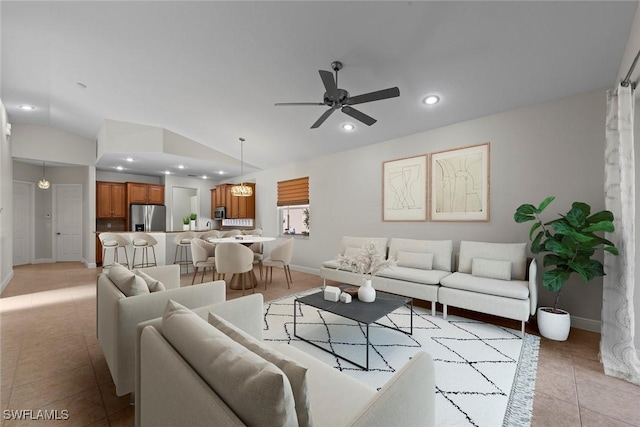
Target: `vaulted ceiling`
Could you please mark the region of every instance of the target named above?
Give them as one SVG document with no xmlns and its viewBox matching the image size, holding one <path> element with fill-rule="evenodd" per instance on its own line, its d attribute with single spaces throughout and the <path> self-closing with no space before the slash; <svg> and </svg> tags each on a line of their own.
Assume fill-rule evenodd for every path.
<svg viewBox="0 0 640 427">
<path fill-rule="evenodd" d="M 239 137 L 245 137 L 245 160 L 261 169 L 349 149 L 614 84 L 637 6 L 637 1 L 503 2 L 383 2 L 347 1 L 287 2 L 125 1 L 25 2 L 4 1 L 0 2 L 2 42 L 1 96 L 12 123 L 50 125 L 94 140 L 105 118 L 162 127 L 233 157 L 239 158 Z M 318 130 L 309 128 L 327 108 L 322 106 L 276 107 L 275 102 L 322 102 L 324 88 L 317 70 L 329 70 L 336 59 L 345 64 L 339 75 L 339 86 L 354 95 L 396 86 L 400 89 L 400 97 L 358 105 L 359 110 L 379 120 L 370 128 L 337 110 Z M 438 95 L 442 101 L 430 107 L 421 102 L 428 94 Z M 339 127 L 347 121 L 356 127 L 349 133 Z M 18 108 L 26 103 L 37 108 L 29 113 Z"/>
</svg>

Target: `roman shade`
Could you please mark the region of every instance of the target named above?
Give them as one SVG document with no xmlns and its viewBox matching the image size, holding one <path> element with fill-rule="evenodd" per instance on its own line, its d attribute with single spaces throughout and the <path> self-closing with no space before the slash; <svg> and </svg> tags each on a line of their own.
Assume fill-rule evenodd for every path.
<svg viewBox="0 0 640 427">
<path fill-rule="evenodd" d="M 283 181 L 279 181 L 277 184 L 278 192 L 277 201 L 277 205 L 281 206 L 304 205 L 309 204 L 309 177 L 304 177 L 295 179 Z"/>
</svg>

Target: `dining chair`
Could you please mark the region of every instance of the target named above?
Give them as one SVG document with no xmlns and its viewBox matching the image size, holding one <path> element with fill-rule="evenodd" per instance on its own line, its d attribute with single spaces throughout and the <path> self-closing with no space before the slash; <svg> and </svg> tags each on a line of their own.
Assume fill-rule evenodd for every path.
<svg viewBox="0 0 640 427">
<path fill-rule="evenodd" d="M 226 242 L 215 245 L 215 251 L 216 269 L 218 273 L 222 275 L 222 280 L 225 280 L 226 273 L 233 274 L 232 280 L 237 280 L 241 281 L 243 296 L 245 292 L 245 285 L 248 281 L 250 285 L 253 293 L 257 284 L 257 281 L 253 272 L 253 251 L 247 247 L 241 244 L 233 242 Z"/>
<path fill-rule="evenodd" d="M 254 259 L 253 263 L 258 265 L 259 269 L 260 276 L 260 280 L 263 280 L 263 270 L 264 246 L 262 242 L 250 244 L 249 248 L 253 251 L 254 255 Z M 246 230 L 241 234 L 252 236 L 262 236 L 263 230 L 259 228 L 250 230 Z"/>
<path fill-rule="evenodd" d="M 270 284 L 272 281 L 273 267 L 282 267 L 284 271 L 288 287 L 289 289 L 292 282 L 292 279 L 289 266 L 293 255 L 294 238 L 289 238 L 272 250 L 270 254 L 262 263 L 267 268 L 264 283 L 266 291 L 267 285 L 267 277 Z"/>
<path fill-rule="evenodd" d="M 98 237 L 101 243 L 103 250 L 103 256 L 102 254 L 103 263 L 102 267 L 104 269 L 109 267 L 115 263 L 120 263 L 118 255 L 119 249 L 123 249 L 125 254 L 126 264 L 127 268 L 129 268 L 129 262 L 126 247 L 130 242 L 127 238 L 117 233 L 112 233 L 109 232 L 105 233 L 100 233 Z M 114 250 L 112 262 L 111 264 L 106 264 L 106 255 L 109 248 Z"/>
<path fill-rule="evenodd" d="M 200 236 L 200 239 L 207 241 L 209 240 L 207 239 L 217 239 L 221 237 L 221 232 L 218 230 L 211 230 L 204 233 Z"/>
<path fill-rule="evenodd" d="M 220 237 L 223 238 L 234 237 L 241 234 L 241 231 L 237 229 L 233 229 L 231 230 L 223 231 Z"/>
<path fill-rule="evenodd" d="M 190 241 L 192 256 L 192 260 L 194 267 L 194 275 L 192 281 L 192 285 L 194 284 L 199 268 L 203 267 L 201 283 L 204 281 L 204 278 L 207 267 L 212 267 L 212 280 L 215 280 L 216 266 L 216 261 L 214 255 L 214 251 L 215 245 L 198 238 L 195 238 Z"/>
</svg>

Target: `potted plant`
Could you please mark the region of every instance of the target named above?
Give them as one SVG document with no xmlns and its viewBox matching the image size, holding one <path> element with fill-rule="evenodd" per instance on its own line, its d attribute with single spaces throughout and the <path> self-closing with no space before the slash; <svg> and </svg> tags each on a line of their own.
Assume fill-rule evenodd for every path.
<svg viewBox="0 0 640 427">
<path fill-rule="evenodd" d="M 375 302 L 376 292 L 372 285 L 372 277 L 385 268 L 395 265 L 392 259 L 385 260 L 383 256 L 374 242 L 368 242 L 363 245 L 359 255 L 339 255 L 336 259 L 341 268 L 347 268 L 360 274 L 363 279 L 363 283 L 358 290 L 358 299 L 363 302 Z"/>
<path fill-rule="evenodd" d="M 188 216 L 186 216 L 182 218 L 183 224 L 183 230 L 189 230 L 190 228 L 190 217 Z"/>
<path fill-rule="evenodd" d="M 197 214 L 195 213 L 190 213 L 190 217 L 189 215 L 190 220 L 190 224 L 191 230 L 196 230 L 196 226 Z"/>
<path fill-rule="evenodd" d="M 537 313 L 538 326 L 542 336 L 564 342 L 568 337 L 570 326 L 570 316 L 568 312 L 558 309 L 558 303 L 562 289 L 572 274 L 577 274 L 586 283 L 596 277 L 600 277 L 605 275 L 602 263 L 593 258 L 597 250 L 603 250 L 617 255 L 618 251 L 612 242 L 594 233 L 601 232 L 614 232 L 612 212 L 604 210 L 591 215 L 591 207 L 586 203 L 574 202 L 568 212 L 551 221 L 543 222 L 540 216 L 547 207 L 556 197 L 545 198 L 537 208 L 530 204 L 524 204 L 517 208 L 514 218 L 517 223 L 535 221 L 529 230 L 532 254 L 546 253 L 543 259 L 543 266 L 549 269 L 543 273 L 542 281 L 545 288 L 556 293 L 554 307 L 539 307 Z"/>
<path fill-rule="evenodd" d="M 306 208 L 302 210 L 303 216 L 303 224 L 307 230 L 303 230 L 302 233 L 304 235 L 309 236 L 310 232 L 310 212 L 309 208 Z"/>
</svg>

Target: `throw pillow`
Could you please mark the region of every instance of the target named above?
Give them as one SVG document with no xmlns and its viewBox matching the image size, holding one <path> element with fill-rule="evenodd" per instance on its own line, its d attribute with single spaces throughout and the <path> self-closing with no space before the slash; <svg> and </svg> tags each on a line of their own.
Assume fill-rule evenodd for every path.
<svg viewBox="0 0 640 427">
<path fill-rule="evenodd" d="M 401 267 L 416 268 L 416 269 L 431 270 L 433 266 L 433 259 L 434 257 L 432 253 L 407 252 L 403 251 L 397 251 L 397 265 Z"/>
<path fill-rule="evenodd" d="M 345 250 L 344 255 L 346 256 L 353 257 L 357 257 L 361 255 L 362 254 L 362 250 L 361 248 L 351 247 L 346 247 Z"/>
<path fill-rule="evenodd" d="M 139 270 L 135 270 L 135 274 L 139 275 L 146 283 L 148 288 L 151 293 L 166 290 L 166 288 L 163 283 L 152 277 L 143 271 Z"/>
<path fill-rule="evenodd" d="M 478 258 L 473 258 L 472 263 L 472 275 L 474 276 L 504 280 L 511 280 L 511 276 L 512 262 L 504 260 L 497 260 Z"/>
<path fill-rule="evenodd" d="M 283 371 L 290 382 L 293 393 L 298 421 L 299 427 L 309 427 L 313 426 L 310 410 L 309 398 L 307 391 L 307 368 L 301 365 L 296 361 L 265 345 L 264 343 L 243 331 L 221 317 L 215 314 L 210 312 L 208 317 L 209 323 L 224 333 L 232 339 L 266 360 L 272 363 Z"/>
<path fill-rule="evenodd" d="M 149 289 L 146 283 L 141 277 L 136 275 L 131 271 L 125 267 L 115 262 L 108 270 L 108 277 L 121 292 L 127 297 L 132 296 L 149 293 Z"/>
<path fill-rule="evenodd" d="M 273 425 L 291 427 L 297 426 L 294 398 L 289 382 L 286 376 L 279 368 L 237 343 L 190 310 L 174 301 L 170 300 L 167 304 L 162 320 L 162 334 L 183 358 L 246 425 L 263 426 Z"/>
</svg>

